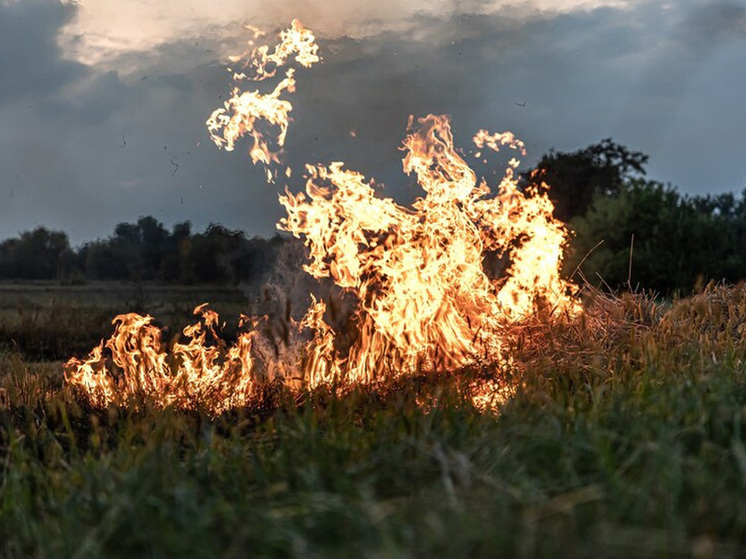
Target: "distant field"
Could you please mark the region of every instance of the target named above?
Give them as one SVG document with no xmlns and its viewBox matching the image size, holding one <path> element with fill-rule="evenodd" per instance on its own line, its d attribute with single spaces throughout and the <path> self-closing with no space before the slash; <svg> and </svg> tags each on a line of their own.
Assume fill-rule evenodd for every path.
<svg viewBox="0 0 746 559">
<path fill-rule="evenodd" d="M 67 304 L 88 307 L 102 307 L 111 306 L 125 308 L 139 305 L 156 310 L 160 308 L 170 309 L 213 301 L 220 305 L 239 305 L 248 302 L 245 293 L 237 287 L 230 287 L 195 285 L 184 286 L 176 285 L 123 283 L 113 282 L 92 282 L 80 285 L 65 285 L 54 282 L 0 282 L 0 310 L 15 309 L 19 303 L 42 306 L 63 301 Z"/>
<path fill-rule="evenodd" d="M 705 293 L 663 306 L 639 294 L 613 298 L 593 293 L 581 318 L 553 325 L 534 320 L 516 326 L 508 339 L 514 363 L 502 369 L 488 362 L 460 371 L 438 371 L 337 396 L 324 389 L 301 395 L 273 388 L 253 407 L 213 419 L 194 413 L 149 408 L 94 410 L 62 381 L 61 363 L 12 348 L 0 353 L 0 556 L 5 557 L 558 557 L 650 557 L 737 558 L 746 556 L 746 286 L 709 288 Z M 74 332 L 84 323 L 92 331 L 128 306 L 132 286 L 57 287 L 0 285 L 1 339 L 8 343 L 10 316 L 38 313 L 21 331 L 33 340 L 49 339 L 60 356 L 84 345 Z M 212 298 L 228 310 L 241 307 L 241 292 L 187 288 L 155 288 L 146 292 L 153 312 L 188 314 L 190 305 Z M 477 410 L 464 387 L 489 379 L 513 386 L 517 393 L 494 413 Z"/>
<path fill-rule="evenodd" d="M 1 283 L 0 284 L 0 349 L 17 351 L 30 360 L 62 360 L 74 353 L 86 352 L 102 338 L 111 335 L 111 319 L 118 314 L 132 312 L 151 315 L 161 324 L 173 329 L 181 329 L 193 320 L 192 312 L 195 306 L 209 301 L 211 308 L 219 312 L 227 324 L 228 332 L 235 327 L 239 314 L 250 312 L 251 308 L 248 296 L 240 288 L 208 286 L 168 286 L 162 285 L 107 282 L 94 282 L 81 285 L 62 285 L 50 282 Z"/>
</svg>

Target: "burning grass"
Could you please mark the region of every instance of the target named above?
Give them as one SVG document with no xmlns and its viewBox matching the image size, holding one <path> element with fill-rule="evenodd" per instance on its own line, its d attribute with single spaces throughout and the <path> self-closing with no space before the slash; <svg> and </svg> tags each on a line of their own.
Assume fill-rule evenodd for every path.
<svg viewBox="0 0 746 559">
<path fill-rule="evenodd" d="M 553 215 L 553 206 L 544 188 L 520 188 L 514 172 L 521 163 L 512 156 L 501 181 L 493 187 L 479 178 L 455 144 L 448 115 L 431 115 L 421 118 L 410 117 L 402 147 L 404 172 L 415 177 L 424 194 L 407 207 L 376 193 L 372 181 L 338 163 L 307 165 L 303 191 L 294 194 L 287 185 L 279 200 L 287 212 L 276 226 L 304 242 L 309 256 L 302 269 L 315 279 L 329 279 L 355 304 L 343 332 L 329 324 L 329 301 L 313 299 L 301 320 L 287 326 L 282 346 L 263 335 L 262 317 L 241 317 L 250 328 L 240 333 L 236 343 L 225 347 L 216 330 L 220 318 L 204 305 L 195 310 L 202 321 L 183 330 L 188 341 L 163 349 L 162 334 L 149 317 L 130 313 L 114 318 L 115 333 L 83 359 L 73 358 L 66 364 L 65 380 L 86 393 L 94 406 L 123 405 L 135 397 L 190 409 L 209 409 L 213 414 L 248 405 L 255 394 L 275 382 L 310 391 L 325 384 L 346 389 L 430 370 L 457 370 L 483 361 L 512 360 L 506 340 L 515 324 L 534 315 L 547 322 L 579 313 L 574 286 L 559 275 L 568 231 Z M 276 179 L 293 106 L 284 96 L 296 91 L 295 68 L 287 68 L 284 79 L 267 93 L 234 87 L 232 96 L 206 120 L 215 145 L 230 151 L 242 137 L 250 138 L 252 162 L 265 165 L 269 183 Z M 320 61 L 313 34 L 295 19 L 271 53 L 269 45 L 255 47 L 233 80 L 263 84 L 292 59 L 307 68 Z M 507 148 L 525 156 L 524 144 L 510 132 L 496 133 L 480 130 L 472 137 L 478 160 L 483 151 Z M 498 273 L 491 277 L 484 264 L 490 258 L 500 263 Z M 273 345 L 274 353 L 261 350 Z"/>
<path fill-rule="evenodd" d="M 58 364 L 32 364 L 12 355 L 0 362 L 0 543 L 3 556 L 53 555 L 110 556 L 139 554 L 209 556 L 253 553 L 276 556 L 600 556 L 739 557 L 746 546 L 746 509 L 741 492 L 746 482 L 744 334 L 746 287 L 712 287 L 691 298 L 664 304 L 642 295 L 609 296 L 587 292 L 585 313 L 572 320 L 550 323 L 537 320 L 516 325 L 508 340 L 515 357 L 510 368 L 476 364 L 459 372 L 401 377 L 379 386 L 358 386 L 341 396 L 325 387 L 299 394 L 275 385 L 249 408 L 234 410 L 213 418 L 198 412 L 148 406 L 93 409 L 60 380 Z M 468 388 L 499 376 L 517 388 L 496 414 L 475 409 Z"/>
</svg>

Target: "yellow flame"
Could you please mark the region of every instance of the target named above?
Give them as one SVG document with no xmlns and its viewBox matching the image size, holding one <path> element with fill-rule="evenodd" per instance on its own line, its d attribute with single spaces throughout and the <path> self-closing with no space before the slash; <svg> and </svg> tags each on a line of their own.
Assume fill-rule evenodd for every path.
<svg viewBox="0 0 746 559">
<path fill-rule="evenodd" d="M 184 329 L 184 335 L 190 339 L 186 344 L 176 343 L 170 353 L 164 351 L 160 329 L 152 323 L 152 317 L 130 313 L 114 317 L 115 332 L 109 340 L 95 348 L 86 360 L 70 359 L 65 366 L 65 377 L 68 383 L 83 389 L 94 406 L 121 405 L 144 398 L 163 406 L 173 405 L 189 409 L 203 409 L 218 413 L 228 409 L 247 405 L 253 394 L 254 382 L 254 362 L 251 356 L 251 347 L 256 331 L 242 334 L 235 345 L 223 352 L 218 345 L 207 344 L 208 336 L 215 340 L 219 339 L 215 330 L 218 320 L 218 314 L 201 305 L 193 311 L 201 316 L 202 321 Z M 113 366 L 109 365 L 104 355 L 105 347 L 111 353 Z"/>
<path fill-rule="evenodd" d="M 249 403 L 260 386 L 277 379 L 292 387 L 313 387 L 330 382 L 342 386 L 437 368 L 457 369 L 480 360 L 504 360 L 504 330 L 516 321 L 542 309 L 549 316 L 579 311 L 573 288 L 559 276 L 567 231 L 553 216 L 553 207 L 545 191 L 521 190 L 513 173 L 520 163 L 514 156 L 494 193 L 456 151 L 448 117 L 433 115 L 418 119 L 410 118 L 404 143 L 403 171 L 416 177 L 425 194 L 407 208 L 377 195 L 370 180 L 339 162 L 308 167 L 304 191 L 294 194 L 287 189 L 280 201 L 288 214 L 277 225 L 305 242 L 310 259 L 303 269 L 316 278 L 330 278 L 357 301 L 350 332 L 336 333 L 325 320 L 326 302 L 314 300 L 301 322 L 291 322 L 283 347 L 266 352 L 268 343 L 257 322 L 230 347 L 218 338 L 218 316 L 203 305 L 194 310 L 202 321 L 184 330 L 189 343 L 175 344 L 170 354 L 162 349 L 161 333 L 150 318 L 128 313 L 114 318 L 115 334 L 83 361 L 71 359 L 66 366 L 66 381 L 84 390 L 94 405 L 122 404 L 134 398 L 147 398 L 158 404 L 220 412 Z M 280 127 L 277 145 L 283 146 L 292 105 L 280 96 L 296 87 L 291 68 L 271 93 L 238 92 L 206 122 L 216 144 L 230 151 L 239 137 L 249 134 L 254 140 L 250 153 L 253 161 L 269 164 L 280 160 L 255 125 L 260 118 Z M 258 80 L 268 78 L 295 53 L 297 62 L 308 67 L 319 60 L 312 33 L 295 21 L 274 51 L 256 48 L 248 66 Z M 478 150 L 508 148 L 525 155 L 525 145 L 510 132 L 493 134 L 481 129 L 472 139 Z M 509 395 L 510 389 L 486 385 L 474 390 L 474 405 L 488 409 Z"/>
<path fill-rule="evenodd" d="M 546 306 L 563 311 L 576 311 L 571 287 L 558 276 L 567 230 L 552 216 L 553 206 L 545 193 L 521 192 L 509 167 L 495 197 L 456 152 L 447 116 L 429 116 L 410 123 L 410 132 L 405 141 L 404 171 L 415 174 L 426 195 L 416 200 L 410 209 L 398 205 L 391 199 L 379 198 L 361 174 L 345 169 L 342 163 L 307 168 L 310 176 L 304 192 L 294 195 L 288 192 L 279 199 L 288 214 L 278 225 L 306 242 L 312 260 L 304 269 L 316 278 L 331 277 L 337 285 L 354 293 L 359 301 L 357 320 L 363 334 L 344 360 L 349 381 L 371 380 L 382 368 L 408 372 L 423 366 L 458 367 L 486 354 L 496 358 L 501 348 L 501 330 L 508 324 Z M 508 263 L 499 278 L 489 279 L 483 261 L 489 251 Z M 522 150 L 522 144 L 508 135 L 501 135 L 503 145 Z"/>
<path fill-rule="evenodd" d="M 237 85 L 233 88 L 232 97 L 212 113 L 206 122 L 211 138 L 218 147 L 230 151 L 234 150 L 237 139 L 249 134 L 253 141 L 248 153 L 254 164 L 261 163 L 265 166 L 268 181 L 273 182 L 275 175 L 271 169 L 272 164 L 279 164 L 287 133 L 292 105 L 288 100 L 281 98 L 284 93 L 294 93 L 296 85 L 294 69 L 290 68 L 285 71 L 285 77 L 268 93 L 262 93 L 257 90 L 243 92 Z M 245 68 L 250 74 L 235 72 L 232 76 L 236 82 L 246 79 L 261 81 L 275 76 L 279 68 L 285 65 L 290 57 L 295 54 L 294 60 L 307 69 L 320 60 L 314 35 L 297 20 L 293 20 L 291 27 L 280 33 L 281 41 L 270 54 L 267 44 L 252 50 Z M 256 126 L 261 120 L 280 129 L 277 137 L 271 139 Z M 260 35 L 252 27 L 255 39 Z M 232 61 L 237 61 L 243 57 L 234 57 Z M 274 149 L 272 143 L 278 145 Z"/>
</svg>

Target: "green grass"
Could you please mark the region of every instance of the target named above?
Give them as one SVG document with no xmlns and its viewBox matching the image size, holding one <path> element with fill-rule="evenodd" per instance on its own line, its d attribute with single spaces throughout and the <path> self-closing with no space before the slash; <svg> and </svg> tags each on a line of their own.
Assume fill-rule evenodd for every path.
<svg viewBox="0 0 746 559">
<path fill-rule="evenodd" d="M 14 353 L 0 359 L 0 556 L 11 557 L 245 557 L 742 557 L 746 549 L 746 287 L 718 288 L 662 308 L 643 296 L 609 298 L 596 294 L 582 319 L 554 326 L 535 321 L 515 327 L 509 341 L 514 364 L 502 373 L 518 390 L 497 414 L 474 410 L 465 388 L 471 381 L 497 374 L 493 366 L 413 378 L 336 397 L 323 391 L 296 397 L 276 389 L 254 408 L 214 419 L 174 410 L 91 410 L 62 383 L 59 362 L 33 363 Z"/>
</svg>

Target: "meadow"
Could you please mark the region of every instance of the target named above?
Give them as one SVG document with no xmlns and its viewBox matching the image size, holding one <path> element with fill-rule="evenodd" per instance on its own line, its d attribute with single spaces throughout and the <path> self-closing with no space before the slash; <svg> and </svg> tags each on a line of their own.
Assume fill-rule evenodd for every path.
<svg viewBox="0 0 746 559">
<path fill-rule="evenodd" d="M 63 382 L 62 362 L 71 355 L 81 356 L 110 332 L 112 315 L 126 311 L 152 312 L 172 333 L 191 321 L 191 306 L 209 299 L 230 324 L 248 303 L 240 290 L 96 284 L 80 286 L 4 284 L 0 294 L 0 557 L 685 557 L 741 557 L 746 555 L 746 286 L 710 286 L 696 296 L 663 303 L 643 294 L 608 295 L 589 289 L 580 318 L 552 323 L 535 318 L 516 325 L 508 337 L 511 365 L 484 363 L 459 371 L 436 371 L 337 394 L 325 389 L 299 394 L 270 387 L 256 406 L 212 418 L 192 412 L 148 408 L 96 410 Z M 516 392 L 492 411 L 476 408 L 467 387 L 496 379 Z"/>
</svg>

